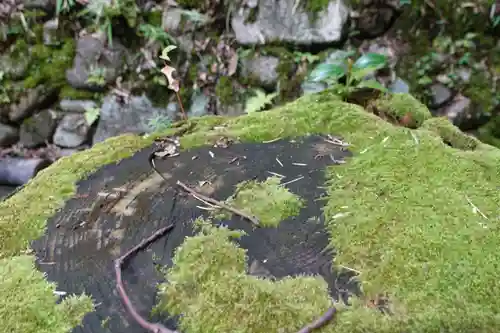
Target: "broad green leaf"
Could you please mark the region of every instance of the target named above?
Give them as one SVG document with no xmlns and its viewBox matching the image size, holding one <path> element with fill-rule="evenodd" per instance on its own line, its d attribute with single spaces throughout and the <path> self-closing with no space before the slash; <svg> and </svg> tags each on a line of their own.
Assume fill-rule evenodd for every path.
<svg viewBox="0 0 500 333">
<path fill-rule="evenodd" d="M 327 80 L 337 80 L 345 74 L 345 69 L 339 65 L 333 64 L 329 64 L 323 63 L 316 66 L 309 76 L 309 81 L 314 82 L 319 82 Z"/>
<path fill-rule="evenodd" d="M 369 88 L 377 90 L 384 92 L 388 92 L 388 89 L 382 85 L 382 84 L 375 80 L 364 80 L 366 81 L 362 81 L 355 87 L 358 88 Z"/>
<path fill-rule="evenodd" d="M 89 126 L 90 126 L 96 121 L 100 114 L 100 109 L 98 108 L 89 108 L 85 110 L 84 116 L 86 121 Z"/>
<path fill-rule="evenodd" d="M 353 64 L 352 71 L 357 71 L 367 69 L 369 68 L 373 71 L 385 67 L 387 64 L 387 57 L 384 55 L 376 53 L 366 53 L 357 59 L 355 63 Z"/>
</svg>

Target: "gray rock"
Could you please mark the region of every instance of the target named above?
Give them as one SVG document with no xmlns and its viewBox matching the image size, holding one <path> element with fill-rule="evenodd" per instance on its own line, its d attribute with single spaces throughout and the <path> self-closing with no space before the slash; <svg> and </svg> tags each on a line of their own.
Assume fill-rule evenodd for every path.
<svg viewBox="0 0 500 333">
<path fill-rule="evenodd" d="M 56 123 L 56 116 L 52 110 L 43 110 L 30 118 L 23 121 L 20 127 L 20 143 L 25 147 L 29 148 L 33 148 L 43 144 L 49 141 L 54 130 Z"/>
<path fill-rule="evenodd" d="M 69 114 L 64 116 L 61 121 L 58 125 L 54 134 L 53 139 L 54 144 L 61 147 L 68 148 L 75 148 L 83 144 L 88 138 L 90 127 L 87 122 L 83 114 L 75 113 L 77 114 Z"/>
<path fill-rule="evenodd" d="M 52 45 L 56 44 L 58 40 L 57 35 L 57 31 L 59 22 L 57 18 L 48 21 L 44 23 L 43 28 L 43 36 L 44 44 L 47 45 Z"/>
<path fill-rule="evenodd" d="M 210 101 L 210 97 L 206 95 L 201 92 L 194 92 L 191 98 L 191 105 L 188 112 L 188 116 L 191 117 L 196 117 L 203 116 L 207 114 L 208 108 Z"/>
<path fill-rule="evenodd" d="M 392 84 L 388 86 L 389 91 L 390 91 L 393 93 L 408 93 L 410 92 L 410 88 L 409 84 L 405 81 L 398 77 L 396 77 L 395 81 L 391 83 Z"/>
<path fill-rule="evenodd" d="M 431 93 L 431 98 L 430 107 L 433 108 L 437 108 L 441 107 L 447 103 L 453 98 L 454 94 L 451 89 L 450 89 L 444 85 L 439 83 L 434 83 L 436 84 L 432 84 L 429 88 Z"/>
<path fill-rule="evenodd" d="M 168 111 L 160 108 L 154 108 L 151 101 L 145 95 L 137 96 L 131 96 L 125 103 L 121 103 L 114 95 L 108 95 L 104 100 L 101 108 L 99 120 L 93 140 L 93 144 L 103 141 L 108 138 L 116 136 L 125 133 L 147 133 L 151 132 L 150 120 L 162 115 L 168 116 Z"/>
<path fill-rule="evenodd" d="M 18 100 L 17 102 L 6 106 L 0 110 L 0 113 L 5 117 L 6 115 L 10 122 L 19 123 L 29 117 L 45 104 L 53 98 L 54 92 L 53 90 L 48 90 L 43 86 L 37 86 L 39 87 L 25 91 Z"/>
<path fill-rule="evenodd" d="M 275 89 L 278 79 L 278 75 L 277 68 L 279 64 L 280 60 L 278 57 L 268 56 L 257 56 L 249 58 L 245 58 L 241 60 L 242 70 L 241 77 L 257 81 L 259 85 L 268 89 Z"/>
<path fill-rule="evenodd" d="M 87 35 L 80 38 L 77 43 L 77 52 L 73 63 L 73 67 L 66 72 L 66 78 L 68 82 L 73 88 L 80 89 L 86 89 L 94 91 L 103 91 L 104 85 L 89 82 L 89 78 L 96 75 L 100 71 L 105 85 L 115 81 L 122 71 L 127 59 L 126 49 L 116 40 L 113 40 L 113 47 L 105 46 L 102 36 Z"/>
<path fill-rule="evenodd" d="M 87 111 L 88 109 L 97 108 L 98 106 L 96 102 L 91 100 L 78 100 L 64 99 L 62 100 L 61 100 L 59 105 L 61 109 L 62 110 L 68 112 L 74 112 L 79 113 L 77 112 L 83 113 Z"/>
<path fill-rule="evenodd" d="M 296 44 L 307 44 L 316 43 L 320 44 L 335 43 L 341 41 L 349 14 L 349 10 L 342 0 L 331 0 L 325 10 L 319 13 L 315 19 L 310 14 L 306 12 L 302 5 L 296 6 L 297 0 L 284 0 L 280 1 L 270 0 L 259 0 L 258 13 L 255 21 L 251 22 L 246 22 L 254 9 L 247 8 L 243 7 L 237 8 L 233 14 L 231 22 L 237 41 L 241 44 L 265 44 L 271 42 L 286 42 Z"/>
<path fill-rule="evenodd" d="M 0 123 L 0 146 L 9 146 L 17 142 L 19 137 L 19 133 L 17 128 Z"/>
<path fill-rule="evenodd" d="M 470 117 L 473 112 L 473 105 L 472 101 L 468 98 L 458 93 L 448 104 L 438 110 L 436 115 L 441 116 L 445 116 L 453 123 L 458 126 L 460 122 Z"/>
</svg>

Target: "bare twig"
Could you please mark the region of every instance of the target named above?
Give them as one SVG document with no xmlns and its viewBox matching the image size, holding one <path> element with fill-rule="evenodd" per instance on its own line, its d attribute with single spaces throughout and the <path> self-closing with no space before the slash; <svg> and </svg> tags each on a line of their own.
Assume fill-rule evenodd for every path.
<svg viewBox="0 0 500 333">
<path fill-rule="evenodd" d="M 180 181 L 177 181 L 177 185 L 179 186 L 187 192 L 194 197 L 199 200 L 205 201 L 209 203 L 220 207 L 244 218 L 250 221 L 256 226 L 260 226 L 260 223 L 258 219 L 243 212 L 222 202 L 203 195 L 190 188 L 186 185 Z"/>
<path fill-rule="evenodd" d="M 123 283 L 121 273 L 122 267 L 131 257 L 141 250 L 142 250 L 161 237 L 173 229 L 174 223 L 158 230 L 152 235 L 142 241 L 119 258 L 115 260 L 115 271 L 117 288 L 121 298 L 127 310 L 137 323 L 142 327 L 152 333 L 179 333 L 179 332 L 171 330 L 158 323 L 152 323 L 147 321 L 140 315 L 132 304 L 126 293 Z"/>
<path fill-rule="evenodd" d="M 319 318 L 310 324 L 304 327 L 299 331 L 296 333 L 310 333 L 314 330 L 321 328 L 327 324 L 332 320 L 334 319 L 336 313 L 336 309 L 335 307 L 331 307 Z"/>
</svg>

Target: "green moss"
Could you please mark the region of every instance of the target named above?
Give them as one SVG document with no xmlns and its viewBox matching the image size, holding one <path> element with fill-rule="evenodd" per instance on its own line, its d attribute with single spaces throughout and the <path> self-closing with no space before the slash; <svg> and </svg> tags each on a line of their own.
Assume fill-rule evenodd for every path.
<svg viewBox="0 0 500 333">
<path fill-rule="evenodd" d="M 40 44 L 30 47 L 29 55 L 24 55 L 30 57 L 29 75 L 24 81 L 25 88 L 33 88 L 41 84 L 51 88 L 60 88 L 65 84 L 66 80 L 65 73 L 72 65 L 75 52 L 75 43 L 73 39 L 66 39 L 61 48 L 56 49 Z"/>
<path fill-rule="evenodd" d="M 263 53 L 274 56 L 279 57 L 280 61 L 276 69 L 278 76 L 278 80 L 279 96 L 278 101 L 282 103 L 296 99 L 301 93 L 301 84 L 306 74 L 301 75 L 297 75 L 297 65 L 293 53 L 283 47 L 272 46 L 264 48 Z"/>
<path fill-rule="evenodd" d="M 411 114 L 412 124 L 408 127 L 418 127 L 423 124 L 424 121 L 431 118 L 431 114 L 425 105 L 424 105 L 412 96 L 408 94 L 398 93 L 394 94 L 388 94 L 375 101 L 374 103 L 377 109 L 385 114 L 395 118 L 398 121 L 403 119 L 407 114 Z"/>
<path fill-rule="evenodd" d="M 232 105 L 238 101 L 238 96 L 235 92 L 233 86 L 232 79 L 227 76 L 221 76 L 217 82 L 215 89 L 216 96 L 219 98 L 220 102 L 224 105 Z"/>
<path fill-rule="evenodd" d="M 200 9 L 204 8 L 205 5 L 204 1 L 200 0 L 180 0 L 176 2 L 181 6 L 181 7 L 189 9 Z"/>
<path fill-rule="evenodd" d="M 236 195 L 229 198 L 226 202 L 230 205 L 237 208 L 251 216 L 255 216 L 263 226 L 272 227 L 276 227 L 280 222 L 289 217 L 298 215 L 305 202 L 299 197 L 292 193 L 285 187 L 280 184 L 282 180 L 277 177 L 270 177 L 264 182 L 248 181 L 238 184 L 236 191 Z"/>
<path fill-rule="evenodd" d="M 313 13 L 316 14 L 320 12 L 326 8 L 331 0 L 307 0 L 305 3 L 305 7 L 307 12 Z"/>
<path fill-rule="evenodd" d="M 436 117 L 427 120 L 423 123 L 422 128 L 424 129 L 428 129 L 435 132 L 442 138 L 444 142 L 455 148 L 465 150 L 474 150 L 480 144 L 479 140 L 471 136 L 464 133 L 459 129 L 449 122 L 448 118 L 442 117 Z"/>
<path fill-rule="evenodd" d="M 334 323 L 324 330 L 330 332 L 497 332 L 500 328 L 498 317 L 500 286 L 497 273 L 500 262 L 498 227 L 498 203 L 500 199 L 500 151 L 479 142 L 474 150 L 455 149 L 443 143 L 439 129 L 427 123 L 417 130 L 394 126 L 355 105 L 345 103 L 328 93 L 308 95 L 276 109 L 235 118 L 207 117 L 196 119 L 196 132 L 181 138 L 181 145 L 185 149 L 213 142 L 222 135 L 237 138 L 242 141 L 259 142 L 276 138 L 276 127 L 282 128 L 281 137 L 294 137 L 313 133 L 341 135 L 349 143 L 354 156 L 344 164 L 326 169 L 328 195 L 324 214 L 332 245 L 339 251 L 335 262 L 359 271 L 364 292 L 368 296 L 388 292 L 394 316 L 384 316 L 354 299 L 353 306 L 340 312 Z M 190 328 L 189 332 L 275 332 L 279 329 L 293 331 L 317 317 L 329 304 L 325 282 L 319 277 L 288 279 L 275 283 L 245 276 L 244 252 L 225 240 L 231 235 L 209 230 L 187 240 L 176 253 L 175 264 L 169 272 L 169 283 L 164 291 L 168 310 L 183 314 L 183 328 Z M 19 254 L 33 240 L 43 233 L 45 222 L 75 191 L 75 182 L 102 165 L 116 161 L 151 143 L 153 138 L 146 139 L 128 135 L 108 140 L 87 151 L 62 159 L 43 171 L 19 193 L 0 204 L 0 252 L 3 257 Z"/>
<path fill-rule="evenodd" d="M 103 93 L 96 93 L 86 90 L 76 89 L 68 85 L 64 85 L 61 90 L 59 95 L 61 99 L 85 100 L 99 100 L 103 97 Z"/>
<path fill-rule="evenodd" d="M 34 268 L 34 257 L 25 255 L 21 255 L 8 259 L 0 260 L 0 319 L 3 332 L 20 333 L 32 332 L 43 333 L 66 333 L 75 326 L 80 324 L 85 314 L 93 310 L 92 300 L 86 295 L 66 297 L 61 303 L 55 304 L 59 297 L 54 293 L 55 285 L 46 281 L 44 275 Z"/>
<path fill-rule="evenodd" d="M 181 315 L 181 331 L 195 333 L 216 332 L 259 332 L 296 331 L 300 329 L 300 323 L 314 320 L 322 311 L 326 311 L 330 304 L 327 294 L 327 285 L 324 280 L 312 277 L 285 278 L 276 283 L 247 275 L 245 251 L 229 240 L 240 236 L 239 233 L 223 228 L 204 225 L 198 236 L 187 239 L 177 251 L 173 260 L 175 266 L 167 271 L 169 283 L 160 286 L 161 301 L 158 310 L 167 310 L 174 315 Z M 189 263 L 197 269 L 185 269 Z M 259 311 L 265 307 L 270 311 Z M 286 309 L 286 311 L 276 311 L 276 309 Z M 217 266 L 212 265 L 216 262 Z"/>
</svg>

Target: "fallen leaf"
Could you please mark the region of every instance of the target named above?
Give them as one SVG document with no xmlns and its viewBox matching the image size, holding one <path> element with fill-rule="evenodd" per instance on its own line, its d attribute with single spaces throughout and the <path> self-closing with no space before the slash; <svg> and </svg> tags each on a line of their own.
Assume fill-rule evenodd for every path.
<svg viewBox="0 0 500 333">
<path fill-rule="evenodd" d="M 169 83 L 168 88 L 176 92 L 180 91 L 179 90 L 179 81 L 173 77 L 173 73 L 177 70 L 171 66 L 165 65 L 161 71 L 166 76 Z"/>
</svg>

